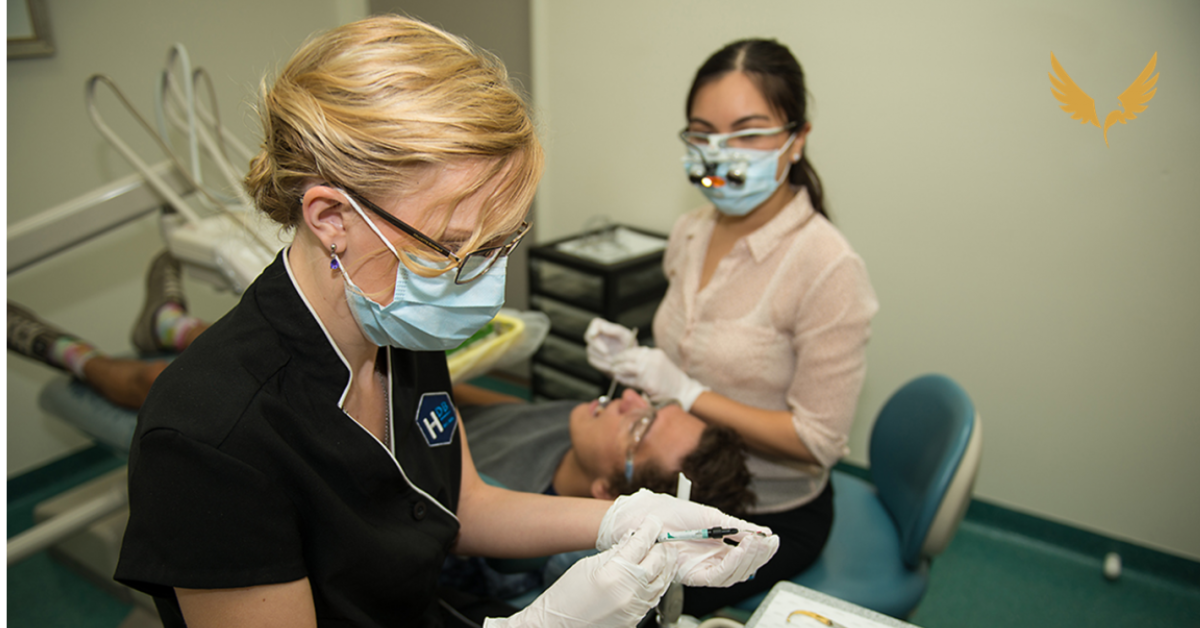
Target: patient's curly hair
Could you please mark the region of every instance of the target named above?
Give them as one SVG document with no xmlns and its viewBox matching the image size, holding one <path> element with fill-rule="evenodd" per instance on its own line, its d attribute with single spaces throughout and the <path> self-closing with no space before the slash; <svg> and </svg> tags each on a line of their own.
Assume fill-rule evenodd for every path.
<svg viewBox="0 0 1200 628">
<path fill-rule="evenodd" d="M 675 494 L 680 470 L 692 482 L 691 501 L 706 504 L 734 516 L 743 517 L 758 499 L 750 486 L 752 477 L 746 465 L 747 448 L 742 437 L 733 430 L 724 426 L 708 425 L 702 433 L 698 446 L 683 460 L 681 469 L 673 471 L 664 470 L 651 461 L 636 467 L 632 482 L 627 481 L 623 473 L 616 473 L 609 478 L 611 493 L 616 494 L 631 494 L 643 487 L 660 493 Z"/>
</svg>

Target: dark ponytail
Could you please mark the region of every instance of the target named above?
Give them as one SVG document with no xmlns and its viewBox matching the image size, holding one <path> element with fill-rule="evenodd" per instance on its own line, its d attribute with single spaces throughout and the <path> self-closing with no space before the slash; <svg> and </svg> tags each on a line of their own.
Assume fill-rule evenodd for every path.
<svg viewBox="0 0 1200 628">
<path fill-rule="evenodd" d="M 773 40 L 748 39 L 731 43 L 712 55 L 698 70 L 687 98 L 685 116 L 689 116 L 697 93 L 701 87 L 732 71 L 740 71 L 747 75 L 759 88 L 768 104 L 784 115 L 787 121 L 796 123 L 796 131 L 802 130 L 807 123 L 806 110 L 806 93 L 803 69 L 787 47 Z M 803 152 L 801 158 L 789 171 L 788 180 L 793 186 L 805 186 L 815 210 L 827 218 L 822 182 Z"/>
</svg>

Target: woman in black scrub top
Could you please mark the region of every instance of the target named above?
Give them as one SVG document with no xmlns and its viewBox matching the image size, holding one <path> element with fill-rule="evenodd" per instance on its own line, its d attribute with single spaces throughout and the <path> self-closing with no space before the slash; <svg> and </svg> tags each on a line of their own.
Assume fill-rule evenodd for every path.
<svg viewBox="0 0 1200 628">
<path fill-rule="evenodd" d="M 524 104 L 511 88 L 501 63 L 452 35 L 404 17 L 377 17 L 341 27 L 306 42 L 285 68 L 260 105 L 265 139 L 245 182 L 259 209 L 294 233 L 294 240 L 245 292 L 238 306 L 204 333 L 158 380 L 142 410 L 130 457 L 130 518 L 115 578 L 154 596 L 165 626 L 369 626 L 442 625 L 443 611 L 437 595 L 438 572 L 447 553 L 519 558 L 595 547 L 606 551 L 578 563 L 531 605 L 508 618 L 486 620 L 489 626 L 632 626 L 656 603 L 670 581 L 722 587 L 745 579 L 771 556 L 779 543 L 768 531 L 707 508 L 644 491 L 612 502 L 508 492 L 482 483 L 472 463 L 466 435 L 454 407 L 444 353 L 486 323 L 502 305 L 507 255 L 528 229 L 525 215 L 542 171 L 543 156 Z M 717 542 L 654 543 L 659 533 L 715 526 L 740 528 L 737 548 Z"/>
</svg>

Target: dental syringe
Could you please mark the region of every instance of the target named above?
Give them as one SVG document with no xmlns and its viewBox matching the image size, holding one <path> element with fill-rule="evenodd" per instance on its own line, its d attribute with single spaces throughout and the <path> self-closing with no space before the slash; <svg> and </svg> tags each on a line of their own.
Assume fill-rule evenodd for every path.
<svg viewBox="0 0 1200 628">
<path fill-rule="evenodd" d="M 657 542 L 677 541 L 710 539 L 720 539 L 726 536 L 737 534 L 739 530 L 735 528 L 712 527 L 707 529 L 699 529 L 675 532 L 664 532 L 657 537 Z"/>
</svg>

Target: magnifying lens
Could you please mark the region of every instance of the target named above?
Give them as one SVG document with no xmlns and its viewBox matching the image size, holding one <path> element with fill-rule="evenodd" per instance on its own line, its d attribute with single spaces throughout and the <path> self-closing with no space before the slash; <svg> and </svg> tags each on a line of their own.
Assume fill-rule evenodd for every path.
<svg viewBox="0 0 1200 628">
<path fill-rule="evenodd" d="M 689 166 L 687 173 L 691 183 L 707 188 L 718 188 L 726 185 L 741 186 L 745 184 L 749 166 L 745 160 L 734 161 L 730 166 L 725 177 L 716 175 L 717 163 L 711 163 L 698 153 L 697 157 L 701 163 L 694 163 Z"/>
</svg>

